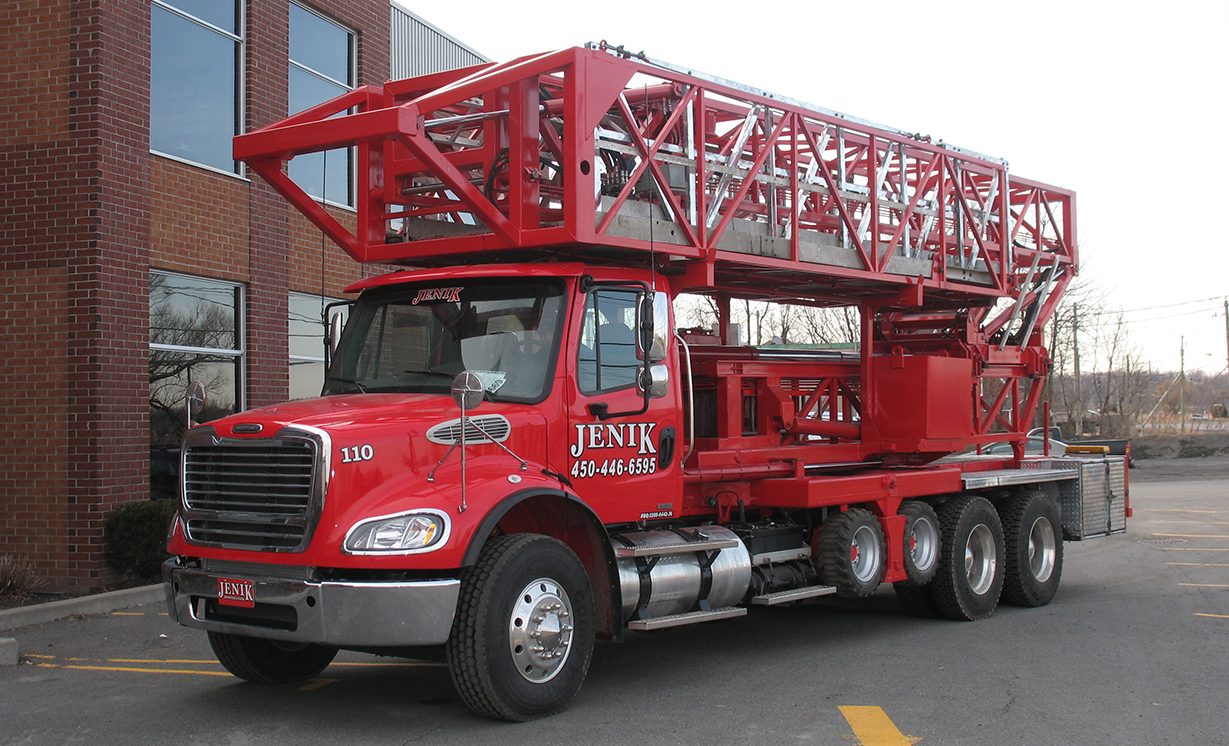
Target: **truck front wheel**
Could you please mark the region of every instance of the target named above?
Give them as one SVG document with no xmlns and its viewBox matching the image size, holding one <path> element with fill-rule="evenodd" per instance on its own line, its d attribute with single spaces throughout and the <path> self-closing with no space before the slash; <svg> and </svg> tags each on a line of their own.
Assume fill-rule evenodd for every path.
<svg viewBox="0 0 1229 746">
<path fill-rule="evenodd" d="M 594 600 L 588 577 L 577 556 L 564 544 L 552 538 L 534 534 L 512 534 L 495 538 L 485 545 L 476 564 L 463 574 L 460 600 L 447 648 L 448 663 L 454 686 L 466 704 L 476 712 L 494 718 L 521 722 L 561 711 L 578 692 L 590 665 L 594 642 Z"/>
<path fill-rule="evenodd" d="M 1004 534 L 1000 519 L 993 505 L 984 498 L 972 496 L 956 497 L 942 505 L 938 512 L 941 540 L 939 561 L 935 577 L 928 586 L 937 609 L 942 616 L 956 620 L 976 620 L 989 617 L 997 606 L 1004 582 Z"/>
<path fill-rule="evenodd" d="M 314 677 L 329 665 L 337 654 L 337 648 L 319 645 L 290 643 L 215 632 L 210 631 L 207 636 L 218 661 L 233 675 L 254 683 L 267 684 L 287 683 L 305 680 Z"/>
</svg>

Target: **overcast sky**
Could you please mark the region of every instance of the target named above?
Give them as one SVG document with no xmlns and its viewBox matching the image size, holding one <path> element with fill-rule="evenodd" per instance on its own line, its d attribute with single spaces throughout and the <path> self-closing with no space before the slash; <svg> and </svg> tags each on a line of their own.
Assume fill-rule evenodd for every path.
<svg viewBox="0 0 1229 746">
<path fill-rule="evenodd" d="M 599 2 L 545 3 L 469 1 L 449 4 L 396 0 L 404 6 L 494 60 L 605 39 L 655 57 L 904 130 L 928 133 L 936 139 L 1009 160 L 1011 173 L 1076 190 L 1082 276 L 1103 287 L 1112 309 L 1123 309 L 1133 343 L 1157 369 L 1178 369 L 1179 336 L 1186 335 L 1186 367 L 1216 373 L 1226 367 L 1226 331 L 1222 300 L 1229 292 L 1229 149 L 1223 138 L 1229 123 L 1229 2 L 1095 3 L 1030 0 L 1022 3 L 861 0 L 854 2 L 759 3 Z"/>
</svg>

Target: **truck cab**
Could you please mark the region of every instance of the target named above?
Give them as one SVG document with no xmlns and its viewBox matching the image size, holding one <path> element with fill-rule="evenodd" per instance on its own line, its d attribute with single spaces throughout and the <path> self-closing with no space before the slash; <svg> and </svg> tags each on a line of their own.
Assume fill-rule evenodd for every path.
<svg viewBox="0 0 1229 746">
<path fill-rule="evenodd" d="M 667 280 L 643 271 L 575 264 L 510 265 L 400 272 L 364 281 L 349 289 L 360 293 L 333 353 L 321 397 L 252 410 L 192 428 L 184 442 L 182 509 L 172 527 L 168 551 L 180 557 L 165 567 L 169 603 L 179 622 L 208 630 L 220 650 L 238 638 L 246 647 L 305 645 L 311 650 L 428 647 L 447 643 L 456 614 L 462 575 L 492 537 L 532 529 L 568 544 L 597 592 L 597 633 L 613 638 L 621 628 L 621 599 L 605 525 L 675 517 L 682 503 L 682 402 Z M 466 373 L 479 382 L 477 405 L 464 413 L 453 398 L 454 381 Z"/>
</svg>

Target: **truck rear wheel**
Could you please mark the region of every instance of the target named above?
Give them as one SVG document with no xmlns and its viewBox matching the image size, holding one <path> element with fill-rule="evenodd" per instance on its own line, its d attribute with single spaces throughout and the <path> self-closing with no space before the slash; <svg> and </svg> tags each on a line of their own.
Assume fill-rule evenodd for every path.
<svg viewBox="0 0 1229 746">
<path fill-rule="evenodd" d="M 989 617 L 996 608 L 1004 584 L 1004 536 L 1001 522 L 993 505 L 983 497 L 964 496 L 951 499 L 937 511 L 942 538 L 936 575 L 928 587 L 937 609 L 942 616 L 956 620 L 976 620 Z"/>
<path fill-rule="evenodd" d="M 1003 519 L 1006 549 L 1006 575 L 1002 597 L 1004 602 L 1017 606 L 1036 607 L 1048 604 L 1057 592 L 1062 572 L 1063 550 L 1060 508 L 1055 500 L 1041 489 L 1030 489 L 1021 492 L 1009 499 L 1003 506 Z"/>
<path fill-rule="evenodd" d="M 837 588 L 837 595 L 846 598 L 866 598 L 876 590 L 882 579 L 885 569 L 883 532 L 878 519 L 871 512 L 864 509 L 853 508 L 828 519 L 820 528 L 817 549 L 816 569 L 822 582 Z"/>
<path fill-rule="evenodd" d="M 312 644 L 291 643 L 209 631 L 208 638 L 212 649 L 220 663 L 233 675 L 254 683 L 267 684 L 287 683 L 310 679 L 325 669 L 332 661 L 338 652 L 337 648 Z"/>
<path fill-rule="evenodd" d="M 464 702 L 476 712 L 497 719 L 522 722 L 562 710 L 580 689 L 590 664 L 594 642 L 594 603 L 588 576 L 572 549 L 552 538 L 535 534 L 511 534 L 492 539 L 483 549 L 476 564 L 464 573 L 458 606 L 446 652 L 452 681 Z"/>
<path fill-rule="evenodd" d="M 940 544 L 940 538 L 938 518 L 933 508 L 923 501 L 910 500 L 902 503 L 898 513 L 906 517 L 904 536 L 903 559 L 909 583 L 915 586 L 925 585 L 932 580 L 937 570 Z"/>
</svg>

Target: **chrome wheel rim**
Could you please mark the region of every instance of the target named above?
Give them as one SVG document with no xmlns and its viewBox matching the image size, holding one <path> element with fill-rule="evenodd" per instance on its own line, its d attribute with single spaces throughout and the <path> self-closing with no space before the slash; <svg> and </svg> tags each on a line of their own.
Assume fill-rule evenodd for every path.
<svg viewBox="0 0 1229 746">
<path fill-rule="evenodd" d="M 573 608 L 568 593 L 555 581 L 548 578 L 539 578 L 527 584 L 518 596 L 508 621 L 509 649 L 518 673 L 530 683 L 544 683 L 554 678 L 562 669 L 569 655 L 573 629 Z"/>
<path fill-rule="evenodd" d="M 880 563 L 880 548 L 874 531 L 869 526 L 861 526 L 855 530 L 852 540 L 850 556 L 852 572 L 859 582 L 865 583 L 874 579 Z"/>
<path fill-rule="evenodd" d="M 1056 565 L 1057 543 L 1055 531 L 1050 521 L 1045 516 L 1037 518 L 1031 526 L 1028 539 L 1028 559 L 1029 569 L 1033 577 L 1039 582 L 1046 582 L 1052 575 Z"/>
<path fill-rule="evenodd" d="M 990 588 L 993 583 L 997 564 L 996 548 L 993 534 L 987 525 L 978 523 L 969 534 L 965 548 L 965 567 L 968 584 L 972 592 L 977 595 L 984 595 Z"/>
<path fill-rule="evenodd" d="M 929 572 L 937 562 L 939 538 L 938 530 L 934 523 L 925 516 L 919 516 L 913 521 L 911 530 L 907 538 L 907 547 L 913 566 L 921 573 Z"/>
</svg>

